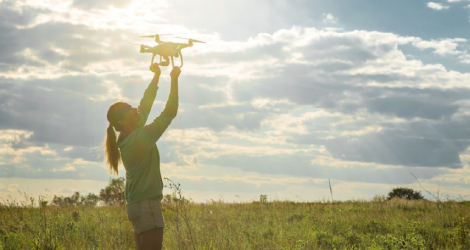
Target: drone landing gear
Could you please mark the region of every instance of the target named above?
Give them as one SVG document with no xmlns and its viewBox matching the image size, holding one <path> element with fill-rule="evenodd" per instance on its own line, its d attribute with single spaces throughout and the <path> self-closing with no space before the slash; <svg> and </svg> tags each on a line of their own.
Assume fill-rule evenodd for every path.
<svg viewBox="0 0 470 250">
<path fill-rule="evenodd" d="M 178 54 L 175 55 L 175 57 L 179 57 L 180 57 L 181 63 L 182 64 L 178 67 L 182 68 L 183 66 L 183 57 L 181 52 L 179 50 Z M 171 61 L 173 69 L 174 67 L 174 58 L 172 55 L 171 57 Z"/>
<path fill-rule="evenodd" d="M 161 66 L 169 66 L 171 60 L 172 67 L 174 68 L 174 58 L 172 55 L 169 59 L 168 57 L 163 58 L 166 61 L 162 61 L 162 57 L 162 56 L 160 56 L 160 63 L 157 63 Z M 183 57 L 181 53 L 182 52 L 178 52 L 178 54 L 174 57 L 180 57 L 181 63 L 180 68 L 183 67 Z M 151 65 L 153 65 L 154 61 L 155 53 L 152 58 Z"/>
</svg>

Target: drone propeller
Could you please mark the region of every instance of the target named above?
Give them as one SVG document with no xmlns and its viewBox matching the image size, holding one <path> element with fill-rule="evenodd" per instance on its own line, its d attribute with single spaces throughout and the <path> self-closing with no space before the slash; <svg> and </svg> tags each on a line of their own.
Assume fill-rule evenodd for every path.
<svg viewBox="0 0 470 250">
<path fill-rule="evenodd" d="M 129 42 L 129 44 L 136 45 L 140 46 L 144 48 L 151 48 L 151 47 L 146 45 L 133 43 Z"/>
<path fill-rule="evenodd" d="M 192 42 L 201 43 L 206 43 L 206 42 L 193 39 L 189 38 L 191 39 L 180 37 L 175 37 L 178 38 L 182 39 L 191 40 Z"/>
<path fill-rule="evenodd" d="M 155 38 L 157 35 L 147 35 L 149 36 L 139 36 L 142 37 Z M 158 34 L 158 37 L 159 36 L 172 35 L 174 34 Z"/>
</svg>

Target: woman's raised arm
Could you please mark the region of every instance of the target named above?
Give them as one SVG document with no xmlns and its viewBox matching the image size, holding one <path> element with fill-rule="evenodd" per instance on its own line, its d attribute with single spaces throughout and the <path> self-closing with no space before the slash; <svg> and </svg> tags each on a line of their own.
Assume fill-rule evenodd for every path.
<svg viewBox="0 0 470 250">
<path fill-rule="evenodd" d="M 161 74 L 161 71 L 157 64 L 155 64 L 150 67 L 151 71 L 155 73 L 153 78 L 151 82 L 145 91 L 144 94 L 143 98 L 142 98 L 138 107 L 138 110 L 141 115 L 141 118 L 138 124 L 139 128 L 144 126 L 148 118 L 148 116 L 150 112 L 155 99 L 158 88 L 159 79 Z"/>
<path fill-rule="evenodd" d="M 174 67 L 170 74 L 171 78 L 171 87 L 170 92 L 165 108 L 158 117 L 155 118 L 153 122 L 148 125 L 144 126 L 143 130 L 145 131 L 144 135 L 145 135 L 147 141 L 151 143 L 155 143 L 161 136 L 170 124 L 172 120 L 176 117 L 179 104 L 178 103 L 178 78 L 181 72 L 180 67 Z"/>
</svg>

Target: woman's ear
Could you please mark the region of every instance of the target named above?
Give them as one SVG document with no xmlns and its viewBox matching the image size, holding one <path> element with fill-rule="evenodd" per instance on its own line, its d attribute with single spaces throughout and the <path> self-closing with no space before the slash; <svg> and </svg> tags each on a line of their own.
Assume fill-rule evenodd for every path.
<svg viewBox="0 0 470 250">
<path fill-rule="evenodd" d="M 121 128 L 125 126 L 127 123 L 127 119 L 120 119 L 122 120 L 118 121 L 119 127 L 121 127 Z"/>
</svg>

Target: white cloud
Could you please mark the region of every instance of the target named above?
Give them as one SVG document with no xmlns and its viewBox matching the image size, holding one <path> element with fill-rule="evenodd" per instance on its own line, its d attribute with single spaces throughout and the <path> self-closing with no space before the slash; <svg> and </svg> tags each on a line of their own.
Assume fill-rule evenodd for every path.
<svg viewBox="0 0 470 250">
<path fill-rule="evenodd" d="M 427 5 L 428 7 L 432 9 L 437 10 L 449 9 L 451 7 L 443 5 L 439 3 L 432 2 L 428 2 Z"/>
<path fill-rule="evenodd" d="M 9 184 L 7 190 L 10 192 L 14 192 L 18 191 L 18 189 L 19 185 L 15 183 L 11 184 Z"/>
<path fill-rule="evenodd" d="M 62 168 L 58 169 L 54 168 L 52 171 L 52 172 L 63 171 L 76 171 L 76 169 L 73 165 L 69 164 L 68 164 Z"/>
<path fill-rule="evenodd" d="M 408 60 L 396 46 L 410 43 L 419 48 L 433 49 L 434 53 L 442 55 L 459 55 L 458 45 L 466 39 L 446 39 L 439 41 L 428 41 L 413 37 L 404 37 L 389 33 L 362 31 L 341 32 L 306 28 L 294 27 L 290 29 L 282 29 L 272 34 L 263 33 L 253 38 L 236 42 L 236 47 L 232 48 L 233 43 L 219 40 L 216 53 L 206 48 L 188 54 L 189 61 L 201 62 L 200 66 L 193 64 L 188 74 L 199 77 L 205 83 L 190 91 L 197 92 L 210 86 L 227 95 L 228 101 L 221 99 L 210 105 L 192 105 L 185 103 L 181 104 L 182 111 L 172 127 L 188 130 L 193 126 L 214 129 L 212 120 L 206 119 L 209 113 L 215 117 L 219 126 L 215 128 L 226 132 L 235 126 L 239 129 L 255 129 L 255 135 L 245 131 L 239 133 L 239 138 L 246 144 L 261 140 L 276 142 L 279 147 L 290 147 L 295 145 L 289 144 L 287 133 L 310 133 L 303 123 L 302 115 L 308 115 L 311 110 L 299 109 L 303 114 L 294 118 L 287 114 L 297 105 L 301 106 L 306 104 L 319 105 L 315 113 L 329 106 L 351 105 L 350 101 L 362 108 L 363 98 L 360 94 L 346 88 L 346 86 L 355 88 L 378 87 L 403 88 L 401 87 L 442 88 L 464 87 L 470 75 L 457 72 L 449 72 L 441 65 L 424 64 L 416 60 Z M 282 151 L 275 147 L 263 145 L 257 147 L 224 143 L 217 141 L 210 144 L 198 145 L 213 149 L 227 149 L 224 154 L 254 152 L 267 152 L 297 154 L 303 150 L 283 149 Z M 381 132 L 381 127 L 374 123 L 358 127 L 345 127 L 335 130 L 325 130 L 322 139 L 329 139 L 341 136 L 356 136 Z M 273 96 L 258 96 L 262 94 L 248 88 L 246 94 L 254 94 L 254 99 L 238 100 L 233 91 L 242 86 L 262 86 L 269 83 L 272 87 L 269 92 Z M 208 80 L 218 76 L 226 76 L 229 80 L 223 85 L 214 85 Z M 349 119 L 342 111 L 334 109 L 325 113 L 333 113 L 338 111 L 337 115 L 344 125 Z M 324 82 L 331 87 L 340 82 L 346 85 L 336 89 L 323 88 L 316 84 Z M 297 74 L 310 83 L 289 80 L 290 74 Z M 290 82 L 291 90 L 287 92 L 281 90 L 284 83 L 275 84 L 279 82 Z M 293 107 L 282 110 L 272 105 L 288 105 Z M 194 116 L 205 118 L 198 124 L 190 117 Z M 190 119 L 184 125 L 177 124 L 180 119 Z M 212 71 L 208 76 L 203 69 L 211 67 Z M 361 113 L 362 119 L 372 119 L 367 114 Z M 303 71 L 297 73 L 293 67 L 302 67 Z M 65 147 L 60 150 L 68 152 L 75 150 Z M 296 61 L 284 60 L 296 55 Z M 328 98 L 317 97 L 315 93 L 321 93 Z M 256 59 L 257 67 L 253 69 L 252 61 Z M 429 114 L 418 114 L 418 117 L 429 117 Z M 210 62 L 197 58 L 212 58 Z M 192 158 L 188 157 L 184 161 L 191 162 Z M 251 115 L 257 119 L 245 119 Z M 100 76 L 110 78 L 110 74 Z M 55 167 L 55 172 L 62 168 Z M 182 98 L 183 103 L 189 99 Z M 128 94 L 127 88 L 122 90 Z M 266 129 L 272 130 L 265 134 Z M 398 112 L 390 111 L 392 115 Z M 47 112 L 52 117 L 53 113 Z"/>
<path fill-rule="evenodd" d="M 30 138 L 33 133 L 33 132 L 22 130 L 12 130 L 8 129 L 6 130 L 0 130 L 0 141 L 2 141 L 4 143 L 18 143 L 22 141 L 23 140 Z M 6 105 L 12 105 L 10 104 L 12 103 L 8 104 Z"/>
<path fill-rule="evenodd" d="M 323 18 L 323 22 L 327 24 L 337 24 L 338 22 L 338 18 L 334 17 L 333 14 L 329 13 L 324 13 L 322 14 Z"/>
<path fill-rule="evenodd" d="M 338 187 L 348 188 L 361 186 L 387 189 L 389 185 L 363 184 L 377 180 L 401 183 L 400 175 L 408 171 L 406 167 L 430 163 L 413 157 L 407 151 L 397 149 L 403 137 L 414 145 L 414 150 L 427 150 L 426 145 L 415 138 L 453 146 L 430 148 L 442 157 L 442 165 L 459 167 L 458 157 L 465 142 L 455 146 L 449 128 L 460 132 L 459 136 L 466 136 L 465 130 L 457 130 L 465 121 L 459 123 L 454 117 L 467 117 L 470 104 L 461 100 L 467 93 L 470 74 L 449 70 L 444 64 L 423 62 L 406 56 L 400 49 L 402 45 L 411 45 L 438 59 L 443 56 L 456 62 L 469 63 L 470 59 L 465 49 L 467 40 L 459 38 L 430 39 L 366 30 L 343 31 L 338 28 L 321 29 L 304 27 L 280 28 L 231 40 L 218 34 L 167 23 L 162 13 L 169 6 L 147 4 L 129 3 L 128 9 L 110 8 L 102 5 L 86 11 L 68 6 L 57 0 L 57 6 L 46 7 L 53 13 L 41 13 L 29 23 L 18 24 L 18 45 L 1 50 L 7 55 L 1 71 L 0 110 L 2 117 L 0 125 L 20 129 L 0 133 L 0 140 L 7 142 L 0 147 L 0 176 L 14 176 L 34 178 L 64 178 L 107 179 L 108 175 L 103 163 L 91 158 L 89 148 L 101 141 L 105 126 L 105 112 L 111 102 L 121 98 L 136 105 L 152 75 L 147 70 L 151 55 L 140 55 L 137 48 L 120 45 L 152 30 L 188 35 L 209 42 L 185 50 L 185 65 L 181 79 L 180 112 L 159 143 L 163 174 L 187 181 L 196 191 L 200 180 L 210 182 L 212 187 L 224 189 L 224 181 L 231 182 L 225 188 L 234 192 L 236 187 L 248 184 L 263 191 L 273 189 L 267 183 L 275 182 L 287 190 L 301 190 L 294 183 L 308 183 L 311 178 L 322 175 L 318 182 L 331 177 L 343 181 Z M 164 68 L 161 86 L 151 117 L 157 116 L 163 106 L 168 90 L 168 68 Z M 434 166 L 419 169 L 427 178 L 443 174 L 446 170 Z M 337 24 L 339 19 L 328 12 L 316 19 L 316 24 Z M 336 139 L 341 144 L 351 143 L 362 148 L 351 152 L 331 142 Z M 430 1 L 427 6 L 436 9 L 450 8 Z M 288 169 L 279 166 L 283 162 L 296 164 Z M 452 181 L 453 176 L 449 175 L 437 180 Z M 371 157 L 369 152 L 378 152 L 381 156 Z M 470 174 L 464 171 L 464 183 Z M 37 38 L 28 42 L 24 37 Z M 244 164 L 227 166 L 232 162 Z M 32 0 L 29 4 L 43 4 Z"/>
<path fill-rule="evenodd" d="M 462 43 L 467 42 L 467 40 L 462 38 L 455 38 L 451 39 L 443 39 L 438 41 L 432 40 L 427 41 L 419 39 L 419 40 L 413 42 L 413 45 L 421 49 L 426 49 L 430 48 L 434 49 L 434 53 L 441 55 L 457 55 L 462 54 L 467 52 L 465 51 L 461 51 L 457 50 L 457 47 Z"/>
<path fill-rule="evenodd" d="M 417 39 L 411 43 L 415 46 L 420 49 L 434 49 L 433 53 L 443 56 L 456 56 L 456 57 L 460 63 L 470 64 L 470 55 L 467 50 L 463 49 L 458 49 L 460 45 L 464 45 L 469 40 L 461 38 L 455 38 L 451 39 L 431 40 L 426 41 L 426 40 Z"/>
</svg>

